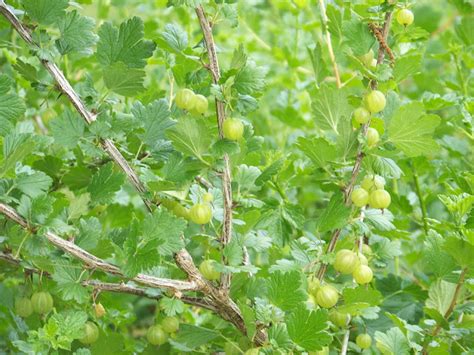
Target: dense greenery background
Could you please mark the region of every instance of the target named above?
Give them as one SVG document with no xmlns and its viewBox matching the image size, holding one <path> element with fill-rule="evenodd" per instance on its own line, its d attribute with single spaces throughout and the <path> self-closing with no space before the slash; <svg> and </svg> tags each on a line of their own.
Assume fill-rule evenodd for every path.
<svg viewBox="0 0 474 355">
<path fill-rule="evenodd" d="M 337 88 L 318 0 L 77 0 L 7 0 L 31 32 L 39 48 L 28 46 L 2 16 L 0 26 L 0 201 L 15 208 L 31 225 L 30 232 L 0 215 L 0 248 L 5 262 L 0 261 L 0 353 L 55 353 L 100 354 L 161 353 L 241 353 L 250 349 L 258 327 L 269 337 L 259 351 L 278 354 L 329 351 L 337 354 L 347 345 L 349 354 L 362 352 L 355 340 L 358 334 L 367 333 L 374 339 L 366 354 L 466 354 L 474 352 L 473 316 L 474 264 L 474 183 L 473 162 L 474 22 L 472 2 L 466 0 L 394 1 L 327 1 L 328 28 L 343 87 Z M 185 246 L 198 266 L 205 259 L 215 260 L 216 270 L 233 274 L 230 295 L 243 314 L 248 337 L 213 312 L 182 302 L 181 294 L 139 285 L 127 279 L 141 272 L 154 276 L 185 280 L 188 276 L 175 265 L 173 254 Z M 323 264 L 334 262 L 335 252 L 325 253 L 329 241 L 336 230 L 341 230 L 336 249 L 356 249 L 360 236 L 373 250 L 366 254 L 375 277 L 370 284 L 357 286 L 350 275 L 340 275 L 330 264 L 322 282 L 335 286 L 339 292 L 338 312 L 351 315 L 350 324 L 336 324 L 333 310 L 319 308 L 307 283 Z M 393 203 L 385 210 L 361 209 L 344 205 L 342 189 L 349 183 L 359 146 L 364 156 L 356 185 L 367 175 L 376 173 L 384 178 Z M 369 147 L 359 125 L 351 121 L 351 112 L 361 105 L 372 81 L 387 98 L 387 107 L 370 121 L 382 138 L 375 147 Z M 123 269 L 125 278 L 88 269 L 74 257 L 55 248 L 42 236 L 49 230 Z M 101 139 L 111 138 L 147 187 L 146 197 L 159 205 L 151 215 L 127 178 L 99 147 Z M 90 111 L 98 114 L 96 122 L 87 126 L 41 64 L 42 60 L 56 62 Z M 233 241 L 223 249 L 219 242 L 223 221 L 222 172 L 224 153 L 230 156 L 233 194 Z M 201 3 L 211 21 L 222 74 L 219 85 L 213 85 L 199 21 L 193 8 Z M 362 62 L 360 57 L 373 49 L 376 58 L 380 47 L 367 23 L 383 26 L 386 11 L 394 11 L 387 43 L 394 55 L 393 64 L 388 56 L 375 68 Z M 219 138 L 214 99 L 225 100 L 228 115 L 244 120 L 244 138 L 236 142 Z M 50 292 L 54 300 L 54 310 L 45 315 L 18 316 L 14 300 L 42 290 Z M 172 100 L 178 89 L 188 88 L 209 98 L 209 110 L 203 115 L 178 109 Z M 181 328 L 159 347 L 147 343 L 146 330 L 167 316 L 176 316 Z M 190 221 L 186 209 L 202 200 L 206 192 L 213 194 L 213 221 L 200 226 Z M 99 291 L 83 284 L 92 279 L 131 285 L 144 290 L 144 296 Z M 80 343 L 87 319 L 100 328 L 100 338 L 90 346 Z M 397 11 L 408 6 L 416 16 L 413 24 L 405 27 L 396 22 Z M 100 302 L 107 312 L 98 318 L 93 304 Z M 183 292 L 187 295 L 201 297 L 202 293 Z M 21 265 L 12 265 L 11 258 L 20 260 Z"/>
</svg>

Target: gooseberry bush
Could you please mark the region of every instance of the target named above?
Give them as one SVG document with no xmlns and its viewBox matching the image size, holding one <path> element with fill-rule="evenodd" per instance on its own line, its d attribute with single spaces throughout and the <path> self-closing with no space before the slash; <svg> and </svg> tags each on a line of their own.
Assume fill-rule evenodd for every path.
<svg viewBox="0 0 474 355">
<path fill-rule="evenodd" d="M 147 0 L 0 0 L 0 352 L 15 354 L 219 354 L 471 354 L 474 350 L 474 179 L 473 166 L 474 20 L 471 0 L 402 1 L 390 0 Z"/>
</svg>

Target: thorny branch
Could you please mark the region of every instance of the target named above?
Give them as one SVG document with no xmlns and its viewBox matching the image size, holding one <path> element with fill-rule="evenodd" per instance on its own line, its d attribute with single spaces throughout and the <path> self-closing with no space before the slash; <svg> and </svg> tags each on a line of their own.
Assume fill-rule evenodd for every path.
<svg viewBox="0 0 474 355">
<path fill-rule="evenodd" d="M 228 154 L 225 154 L 223 158 L 224 162 L 224 166 L 222 174 L 222 188 L 224 203 L 224 216 L 223 229 L 221 237 L 222 249 L 231 241 L 232 235 L 232 197 L 230 160 Z M 198 17 L 205 41 L 210 64 L 209 65 L 214 84 L 219 84 L 220 76 L 220 71 L 216 49 L 212 32 L 212 27 L 202 6 L 197 6 L 195 10 Z M 225 103 L 215 98 L 219 135 L 222 139 L 223 135 L 223 124 L 226 118 Z M 229 291 L 231 280 L 231 274 L 223 273 L 221 277 L 221 286 L 225 293 Z M 227 260 L 223 255 L 223 263 L 228 264 Z"/>
<path fill-rule="evenodd" d="M 238 307 L 228 296 L 228 289 L 230 285 L 230 275 L 223 276 L 222 285 L 223 290 L 220 290 L 203 278 L 195 266 L 191 256 L 185 248 L 175 254 L 175 260 L 178 266 L 187 274 L 190 281 L 183 281 L 158 278 L 142 274 L 136 276 L 133 281 L 150 287 L 161 288 L 166 288 L 179 291 L 197 290 L 203 293 L 215 309 L 216 313 L 224 319 L 230 322 L 246 336 L 247 332 L 243 318 Z M 52 244 L 81 260 L 89 267 L 100 269 L 110 274 L 123 275 L 117 267 L 106 262 L 79 248 L 74 244 L 63 239 L 48 231 L 45 236 Z M 70 101 L 84 120 L 89 124 L 95 121 L 95 115 L 88 110 L 56 64 L 40 58 L 42 64 L 55 80 L 58 88 Z M 154 204 L 147 196 L 147 191 L 138 176 L 111 140 L 106 139 L 101 142 L 102 147 L 110 157 L 123 171 L 129 180 L 138 192 L 150 212 L 154 209 Z M 232 195 L 230 181 L 230 163 L 227 155 L 224 159 L 223 185 L 224 199 L 224 227 L 221 244 L 226 245 L 230 240 L 232 232 Z M 220 77 L 218 62 L 210 24 L 207 20 L 203 8 L 199 7 L 195 9 L 204 33 L 211 63 L 210 67 L 213 73 L 213 80 L 217 83 Z M 33 40 L 29 29 L 24 26 L 4 1 L 0 0 L 0 12 L 24 40 L 32 47 L 39 48 Z M 30 225 L 10 206 L 2 204 L 1 212 L 14 222 L 20 224 L 23 228 L 32 230 Z M 225 119 L 225 107 L 223 102 L 216 100 L 216 107 L 218 114 L 219 133 L 222 137 L 222 125 Z M 256 345 L 263 345 L 266 340 L 266 334 L 259 329 L 253 339 Z"/>
<path fill-rule="evenodd" d="M 81 285 L 85 287 L 90 287 L 99 292 L 110 292 L 130 294 L 151 299 L 158 300 L 162 299 L 162 295 L 151 295 L 144 289 L 134 285 L 122 283 L 110 283 L 97 280 L 86 280 L 81 282 Z M 41 274 L 39 275 L 50 277 L 48 273 L 42 270 L 32 267 L 22 265 L 22 260 L 16 258 L 11 254 L 0 251 L 0 259 L 16 267 L 22 267 L 25 273 L 34 274 Z M 215 312 L 215 308 L 205 300 L 197 297 L 183 296 L 179 297 L 181 301 L 190 305 L 201 307 Z"/>
<path fill-rule="evenodd" d="M 359 144 L 358 150 L 349 183 L 344 190 L 344 197 L 347 205 L 350 201 L 350 196 L 352 192 L 361 168 L 362 162 L 364 156 L 363 145 Z M 390 28 L 392 16 L 392 12 L 387 12 L 385 16 L 385 21 L 381 32 L 383 36 L 383 42 L 386 43 Z M 339 237 L 342 231 L 341 228 L 334 230 L 327 248 L 326 253 L 330 253 L 334 251 Z M 321 280 L 323 279 L 327 269 L 327 264 L 322 263 L 317 273 L 317 277 Z M 377 60 L 378 65 L 382 63 L 384 59 L 384 54 L 387 49 L 380 45 Z M 366 136 L 370 124 L 370 120 L 366 124 L 362 126 L 361 131 L 362 135 Z M 372 89 L 376 89 L 377 84 L 374 80 L 371 84 Z"/>
</svg>

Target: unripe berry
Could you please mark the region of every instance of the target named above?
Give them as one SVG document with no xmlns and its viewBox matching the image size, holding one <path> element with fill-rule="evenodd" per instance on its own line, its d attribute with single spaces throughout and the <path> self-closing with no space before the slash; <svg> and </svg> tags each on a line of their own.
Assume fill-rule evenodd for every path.
<svg viewBox="0 0 474 355">
<path fill-rule="evenodd" d="M 175 317 L 165 317 L 162 321 L 161 323 L 162 327 L 163 330 L 168 333 L 174 333 L 178 331 L 179 329 L 179 320 Z"/>
<path fill-rule="evenodd" d="M 89 321 L 85 323 L 84 328 L 84 336 L 78 340 L 80 341 L 80 342 L 84 344 L 90 344 L 94 343 L 98 340 L 99 336 L 99 330 L 95 323 Z"/>
<path fill-rule="evenodd" d="M 167 340 L 167 336 L 163 329 L 159 325 L 156 325 L 152 326 L 148 329 L 146 337 L 149 343 L 153 345 L 160 345 L 164 344 Z"/>
<path fill-rule="evenodd" d="M 377 130 L 371 127 L 369 127 L 367 131 L 367 143 L 369 148 L 373 147 L 379 142 L 380 138 L 379 134 Z"/>
<path fill-rule="evenodd" d="M 355 281 L 359 284 L 365 284 L 369 283 L 372 279 L 373 277 L 373 273 L 370 267 L 369 267 L 365 265 L 360 265 L 354 270 L 353 275 Z"/>
<path fill-rule="evenodd" d="M 412 24 L 414 20 L 414 16 L 413 12 L 407 9 L 403 9 L 399 11 L 397 15 L 397 22 L 402 25 L 405 26 L 411 25 Z"/>
<path fill-rule="evenodd" d="M 45 314 L 50 312 L 53 308 L 53 299 L 50 293 L 46 292 L 42 291 L 44 292 L 38 292 L 33 294 L 31 298 L 31 302 L 35 313 L 41 314 Z"/>
<path fill-rule="evenodd" d="M 317 292 L 317 291 L 320 287 L 320 283 L 319 279 L 313 277 L 309 277 L 311 278 L 308 278 L 308 293 L 311 295 L 315 296 Z"/>
<path fill-rule="evenodd" d="M 337 252 L 336 257 L 334 264 L 334 268 L 339 272 L 343 274 L 351 274 L 359 264 L 359 260 L 356 254 L 350 250 L 346 249 L 343 249 Z"/>
<path fill-rule="evenodd" d="M 215 269 L 213 264 L 214 264 L 212 260 L 205 260 L 200 264 L 199 269 L 202 274 L 206 279 L 211 280 L 218 280 L 220 277 L 220 272 L 216 270 Z"/>
<path fill-rule="evenodd" d="M 369 204 L 371 208 L 378 209 L 383 209 L 388 208 L 391 202 L 391 197 L 389 193 L 387 191 L 383 190 L 374 190 L 370 195 L 369 200 Z"/>
<path fill-rule="evenodd" d="M 208 108 L 208 101 L 206 97 L 202 95 L 198 94 L 199 95 L 195 95 L 194 100 L 194 111 L 199 114 L 204 114 L 207 112 Z"/>
<path fill-rule="evenodd" d="M 226 139 L 237 141 L 241 139 L 243 136 L 244 130 L 244 126 L 241 120 L 236 118 L 228 118 L 224 121 L 223 128 L 223 134 Z"/>
<path fill-rule="evenodd" d="M 361 187 L 367 191 L 370 192 L 377 189 L 383 189 L 385 185 L 385 179 L 382 177 L 378 175 L 371 175 L 373 174 L 365 176 L 361 183 Z"/>
<path fill-rule="evenodd" d="M 185 89 L 180 89 L 177 93 L 175 99 L 176 106 L 184 110 L 190 111 L 195 108 L 194 107 L 195 97 L 196 96 L 192 90 L 184 88 Z"/>
<path fill-rule="evenodd" d="M 360 265 L 368 265 L 368 260 L 365 256 L 364 254 L 360 253 L 357 254 L 360 262 Z"/>
<path fill-rule="evenodd" d="M 359 334 L 356 339 L 356 344 L 362 349 L 366 349 L 370 348 L 372 341 L 372 340 L 369 334 Z"/>
<path fill-rule="evenodd" d="M 371 64 L 374 58 L 374 52 L 371 48 L 367 53 L 359 57 L 361 61 L 362 61 L 365 66 L 369 67 Z"/>
<path fill-rule="evenodd" d="M 386 100 L 385 95 L 381 92 L 377 90 L 373 90 L 368 94 L 366 95 L 364 100 L 366 108 L 372 113 L 377 113 L 381 111 L 385 108 L 386 104 Z"/>
<path fill-rule="evenodd" d="M 206 224 L 210 222 L 212 218 L 212 211 L 209 205 L 207 204 L 201 204 L 199 203 L 190 208 L 189 215 L 189 216 L 194 223 L 199 224 Z"/>
<path fill-rule="evenodd" d="M 354 111 L 353 116 L 356 122 L 360 124 L 366 124 L 369 120 L 371 116 L 370 112 L 366 109 L 364 107 L 360 107 L 355 110 Z"/>
<path fill-rule="evenodd" d="M 334 306 L 337 302 L 339 297 L 337 289 L 330 285 L 325 285 L 320 287 L 316 294 L 316 301 L 319 306 L 325 308 L 330 308 Z"/>
<path fill-rule="evenodd" d="M 30 316 L 33 312 L 33 307 L 31 302 L 29 298 L 23 297 L 24 298 L 19 298 L 15 300 L 15 310 L 16 314 L 23 318 L 26 318 Z"/>
<path fill-rule="evenodd" d="M 351 200 L 355 206 L 360 207 L 366 206 L 368 204 L 369 198 L 369 194 L 365 189 L 361 188 L 355 188 L 351 194 Z"/>
<path fill-rule="evenodd" d="M 346 327 L 350 321 L 351 317 L 350 314 L 346 313 L 342 313 L 335 310 L 334 310 L 329 313 L 329 318 L 332 323 L 339 327 Z"/>
</svg>

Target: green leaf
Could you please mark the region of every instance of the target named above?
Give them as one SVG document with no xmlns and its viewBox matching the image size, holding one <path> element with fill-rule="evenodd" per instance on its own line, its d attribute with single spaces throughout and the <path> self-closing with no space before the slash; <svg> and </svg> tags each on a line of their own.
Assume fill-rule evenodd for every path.
<svg viewBox="0 0 474 355">
<path fill-rule="evenodd" d="M 174 298 L 164 297 L 160 300 L 160 308 L 164 311 L 167 316 L 175 316 L 176 314 L 180 314 L 184 312 L 185 308 L 185 305 L 180 299 L 173 297 Z"/>
<path fill-rule="evenodd" d="M 268 283 L 268 299 L 275 305 L 283 310 L 288 311 L 294 309 L 300 303 L 306 300 L 307 296 L 302 287 L 301 273 L 297 271 L 286 273 L 276 272 L 271 274 Z"/>
<path fill-rule="evenodd" d="M 19 175 L 16 181 L 16 185 L 19 190 L 31 197 L 35 197 L 40 195 L 48 191 L 54 181 L 48 176 L 44 172 L 37 171 L 30 175 L 24 173 Z"/>
<path fill-rule="evenodd" d="M 265 182 L 269 180 L 274 176 L 280 171 L 284 164 L 285 160 L 284 158 L 280 158 L 267 167 L 258 177 L 255 181 L 255 185 L 260 186 L 262 186 Z"/>
<path fill-rule="evenodd" d="M 171 255 L 185 246 L 182 239 L 182 233 L 185 229 L 187 225 L 185 220 L 177 217 L 173 214 L 162 208 L 155 211 L 153 214 L 146 217 L 143 223 L 143 234 L 144 240 L 152 241 L 156 244 L 161 255 Z"/>
<path fill-rule="evenodd" d="M 88 289 L 84 287 L 81 283 L 87 276 L 87 274 L 83 274 L 81 269 L 73 265 L 66 265 L 62 266 L 56 266 L 54 272 L 52 276 L 53 280 L 57 283 L 56 287 L 64 301 L 69 301 L 73 300 L 79 303 L 84 303 L 88 301 L 89 296 Z"/>
<path fill-rule="evenodd" d="M 407 339 L 403 334 L 399 328 L 392 328 L 385 333 L 378 331 L 375 332 L 375 338 L 377 343 L 377 347 L 383 355 L 408 355 L 411 353 L 409 343 Z"/>
<path fill-rule="evenodd" d="M 324 233 L 341 227 L 345 225 L 350 215 L 350 209 L 345 205 L 343 195 L 340 193 L 335 193 L 331 198 L 327 207 L 320 213 L 320 217 L 317 219 L 316 224 L 317 228 L 320 233 Z"/>
<path fill-rule="evenodd" d="M 29 17 L 33 20 L 42 24 L 47 25 L 51 24 L 55 22 L 61 18 L 65 16 L 65 10 L 69 4 L 68 0 L 22 0 L 23 5 Z"/>
<path fill-rule="evenodd" d="M 174 24 L 167 24 L 163 33 L 161 34 L 170 47 L 179 52 L 183 51 L 187 48 L 188 44 L 188 40 L 187 33 L 182 30 L 178 25 Z"/>
<path fill-rule="evenodd" d="M 145 76 L 145 71 L 141 69 L 127 67 L 127 65 L 121 62 L 117 62 L 105 68 L 103 72 L 104 80 L 106 87 L 110 90 L 122 96 L 131 97 L 145 90 L 143 85 Z"/>
<path fill-rule="evenodd" d="M 111 201 L 115 193 L 120 190 L 124 179 L 123 175 L 120 173 L 113 173 L 113 163 L 108 163 L 99 169 L 93 176 L 90 184 L 87 189 L 91 196 L 91 201 L 96 204 L 107 203 Z"/>
<path fill-rule="evenodd" d="M 81 219 L 80 224 L 79 232 L 75 240 L 75 244 L 84 249 L 89 251 L 93 249 L 97 246 L 99 240 L 100 240 L 102 228 L 99 220 L 95 217 L 91 217 L 86 219 Z"/>
<path fill-rule="evenodd" d="M 404 55 L 397 59 L 393 72 L 393 76 L 397 82 L 400 82 L 407 78 L 408 78 L 419 72 L 421 68 L 422 57 L 421 54 L 415 54 L 413 55 Z"/>
<path fill-rule="evenodd" d="M 426 115 L 423 111 L 423 104 L 416 102 L 400 107 L 391 120 L 388 129 L 388 133 L 389 139 L 394 145 L 408 156 L 413 157 L 424 154 L 431 154 L 438 149 L 437 143 L 433 140 L 432 136 L 435 129 L 440 123 L 440 118 L 435 115 Z"/>
<path fill-rule="evenodd" d="M 312 107 L 315 114 L 315 119 L 317 127 L 322 130 L 331 130 L 338 134 L 339 134 L 339 123 L 344 120 L 348 121 L 350 116 L 351 109 L 347 101 L 346 95 L 343 89 L 338 89 L 328 84 L 323 84 L 317 94 L 312 104 Z"/>
<path fill-rule="evenodd" d="M 426 301 L 426 307 L 435 309 L 436 310 L 443 315 L 445 314 L 449 307 L 453 298 L 456 288 L 456 284 L 451 283 L 443 280 L 439 280 L 430 286 L 429 293 L 429 297 Z"/>
<path fill-rule="evenodd" d="M 430 270 L 434 273 L 439 277 L 441 277 L 449 274 L 456 268 L 456 264 L 452 256 L 448 255 L 450 254 L 445 251 L 445 239 L 441 235 L 437 233 L 433 230 L 430 230 L 426 239 L 424 243 L 423 252 L 423 262 L 427 270 Z"/>
<path fill-rule="evenodd" d="M 256 182 L 261 173 L 260 169 L 254 166 L 248 166 L 244 164 L 239 166 L 235 175 L 234 180 L 239 186 L 242 191 L 249 190 L 254 190 L 256 187 Z"/>
<path fill-rule="evenodd" d="M 107 22 L 102 25 L 99 30 L 99 35 L 100 39 L 97 48 L 97 58 L 102 66 L 107 67 L 119 62 L 123 63 L 129 68 L 144 68 L 146 64 L 146 59 L 150 57 L 155 49 L 155 44 L 150 41 L 144 40 L 144 28 L 143 21 L 138 17 L 134 17 L 122 23 L 119 29 Z M 137 77 L 137 70 L 133 76 L 124 72 L 120 73 L 123 75 Z"/>
<path fill-rule="evenodd" d="M 311 311 L 307 309 L 303 304 L 299 304 L 297 308 L 288 316 L 286 322 L 289 336 L 296 344 L 309 351 L 314 351 L 321 350 L 324 346 L 329 345 L 332 341 L 332 336 L 325 330 L 328 326 L 327 322 L 328 320 L 327 312 L 323 310 Z"/>
<path fill-rule="evenodd" d="M 66 148 L 74 148 L 77 144 L 79 140 L 84 134 L 85 128 L 85 124 L 83 120 L 77 115 L 79 114 L 74 113 L 69 110 L 65 110 L 58 118 L 54 119 L 51 123 L 51 130 L 56 143 L 62 145 Z"/>
<path fill-rule="evenodd" d="M 336 147 L 323 138 L 315 138 L 299 137 L 297 143 L 298 149 L 302 151 L 313 163 L 317 167 L 326 167 L 326 163 L 336 159 Z"/>
<path fill-rule="evenodd" d="M 0 74 L 0 121 L 5 120 L 13 122 L 21 116 L 23 115 L 26 109 L 23 101 L 16 93 L 12 94 L 8 94 L 12 86 L 12 81 L 8 76 L 4 74 Z M 8 132 L 4 132 L 5 135 Z"/>
<path fill-rule="evenodd" d="M 203 155 L 206 153 L 211 143 L 211 136 L 203 121 L 188 117 L 183 117 L 177 124 L 177 125 L 167 131 L 167 137 L 172 141 L 175 148 L 181 152 L 188 155 L 197 157 L 201 160 Z"/>
<path fill-rule="evenodd" d="M 474 251 L 474 245 L 464 240 L 458 238 L 454 236 L 450 236 L 450 237 L 446 239 L 445 245 L 445 249 L 457 262 L 460 265 L 464 268 L 466 267 L 470 268 L 474 268 L 474 257 L 473 259 Z"/>
<path fill-rule="evenodd" d="M 219 337 L 219 332 L 214 330 L 202 327 L 192 325 L 188 324 L 181 324 L 180 329 L 178 333 L 175 341 L 185 346 L 188 350 L 192 350 L 205 344 L 209 344 L 213 340 Z"/>
<path fill-rule="evenodd" d="M 32 152 L 35 148 L 35 141 L 31 135 L 27 134 L 12 132 L 5 137 L 3 143 L 3 160 L 0 165 L 0 177 L 4 176 L 12 170 L 18 162 L 22 162 L 25 157 Z"/>
<path fill-rule="evenodd" d="M 367 53 L 372 47 L 376 42 L 375 38 L 370 31 L 366 23 L 354 19 L 349 22 L 343 23 L 343 30 L 345 41 L 352 50 L 355 56 L 361 56 Z"/>
<path fill-rule="evenodd" d="M 234 87 L 240 94 L 247 95 L 252 95 L 260 93 L 263 89 L 265 85 L 265 81 L 266 71 L 263 67 L 259 67 L 253 62 L 249 61 L 237 74 L 235 77 Z"/>
<path fill-rule="evenodd" d="M 150 146 L 154 146 L 157 141 L 165 138 L 165 131 L 176 124 L 170 117 L 170 112 L 168 108 L 168 104 L 166 100 L 162 99 L 160 100 L 156 100 L 146 106 L 144 106 L 140 101 L 135 103 L 132 109 L 132 113 L 137 120 L 144 126 L 144 133 L 139 136 L 146 142 Z"/>
<path fill-rule="evenodd" d="M 93 54 L 93 48 L 99 37 L 94 33 L 95 25 L 94 19 L 80 15 L 76 10 L 71 12 L 68 12 L 65 16 L 60 18 L 58 25 L 61 35 L 61 36 L 57 41 L 57 45 L 63 55 L 68 53 L 75 52 L 81 55 L 89 56 Z"/>
<path fill-rule="evenodd" d="M 387 231 L 397 229 L 392 223 L 394 218 L 391 212 L 387 210 L 373 209 L 367 209 L 365 215 L 365 220 L 374 227 L 379 230 L 383 231 Z"/>
<path fill-rule="evenodd" d="M 369 289 L 364 286 L 359 286 L 355 288 L 345 288 L 343 291 L 343 296 L 345 304 L 360 303 L 360 302 L 367 303 L 372 306 L 377 306 L 382 302 L 383 298 L 382 294 L 378 291 L 373 289 Z"/>
</svg>

